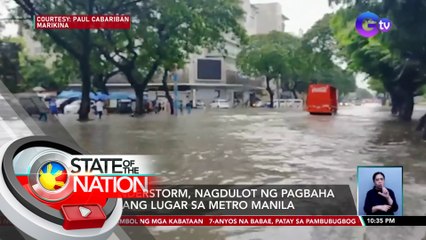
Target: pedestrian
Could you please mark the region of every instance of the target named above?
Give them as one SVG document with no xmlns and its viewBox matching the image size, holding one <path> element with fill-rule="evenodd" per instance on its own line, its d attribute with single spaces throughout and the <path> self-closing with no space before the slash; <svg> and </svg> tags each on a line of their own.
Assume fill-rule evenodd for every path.
<svg viewBox="0 0 426 240">
<path fill-rule="evenodd" d="M 181 101 L 180 100 L 179 105 L 180 113 L 183 114 L 184 109 L 183 105 L 183 102 Z"/>
<path fill-rule="evenodd" d="M 187 113 L 190 114 L 191 114 L 192 107 L 192 103 L 190 102 L 189 101 L 186 105 Z"/>
<path fill-rule="evenodd" d="M 58 116 L 58 110 L 56 102 L 56 100 L 57 99 L 53 98 L 49 101 L 49 106 L 50 112 L 53 116 L 54 115 Z"/>
<path fill-rule="evenodd" d="M 160 111 L 160 107 L 161 103 L 160 102 L 156 102 L 154 108 L 155 115 L 156 113 L 157 115 Z"/>
<path fill-rule="evenodd" d="M 103 118 L 102 117 L 103 112 L 104 108 L 104 104 L 103 101 L 99 100 L 96 103 L 96 111 L 99 119 Z"/>
<path fill-rule="evenodd" d="M 40 111 L 39 120 L 42 121 L 47 122 L 48 116 L 47 115 L 47 111 Z"/>
<path fill-rule="evenodd" d="M 42 121 L 47 122 L 48 118 L 49 108 L 48 108 L 46 103 L 42 100 L 38 98 L 33 98 L 31 99 L 36 108 L 39 113 L 39 120 Z"/>
<path fill-rule="evenodd" d="M 164 110 L 163 108 L 163 105 L 160 101 L 158 105 L 159 111 L 160 112 Z"/>
</svg>

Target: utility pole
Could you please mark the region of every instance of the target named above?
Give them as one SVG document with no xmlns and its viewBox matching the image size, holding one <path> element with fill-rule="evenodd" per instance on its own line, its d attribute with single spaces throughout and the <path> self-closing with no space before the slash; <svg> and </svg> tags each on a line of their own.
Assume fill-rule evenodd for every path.
<svg viewBox="0 0 426 240">
<path fill-rule="evenodd" d="M 178 96 L 178 77 L 177 70 L 177 66 L 176 64 L 173 72 L 172 77 L 174 84 L 174 113 L 177 117 L 178 113 L 178 109 L 179 105 L 178 106 L 179 101 Z"/>
<path fill-rule="evenodd" d="M 276 82 L 276 95 L 277 107 L 279 110 L 280 106 L 280 90 L 279 92 L 280 88 L 281 74 L 279 74 L 279 75 Z"/>
</svg>

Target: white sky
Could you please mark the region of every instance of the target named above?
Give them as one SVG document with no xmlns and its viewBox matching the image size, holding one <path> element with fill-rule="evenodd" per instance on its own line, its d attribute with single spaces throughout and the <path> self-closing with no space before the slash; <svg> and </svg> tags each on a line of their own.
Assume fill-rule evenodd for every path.
<svg viewBox="0 0 426 240">
<path fill-rule="evenodd" d="M 0 34 L 3 36 L 14 36 L 17 34 L 18 28 L 16 24 L 6 24 L 6 21 L 2 19 L 9 17 L 8 14 L 8 7 L 2 7 L 7 5 L 6 4 L 10 5 L 10 2 L 9 2 L 5 0 L 0 0 L 0 9 L 0 18 L 2 23 L 6 25 L 5 28 L 5 30 Z"/>
</svg>

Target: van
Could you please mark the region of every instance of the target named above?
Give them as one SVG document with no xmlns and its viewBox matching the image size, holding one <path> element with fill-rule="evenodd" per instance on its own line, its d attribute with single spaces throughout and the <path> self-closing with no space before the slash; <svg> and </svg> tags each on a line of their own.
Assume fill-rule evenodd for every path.
<svg viewBox="0 0 426 240">
<path fill-rule="evenodd" d="M 332 86 L 328 84 L 311 84 L 309 86 L 307 98 L 306 103 L 306 110 L 311 114 L 336 114 L 338 107 L 338 95 L 337 89 Z"/>
</svg>

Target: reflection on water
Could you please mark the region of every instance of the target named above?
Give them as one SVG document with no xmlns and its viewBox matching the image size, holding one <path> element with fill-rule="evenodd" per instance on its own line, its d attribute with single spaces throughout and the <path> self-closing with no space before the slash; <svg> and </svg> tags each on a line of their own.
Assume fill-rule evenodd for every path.
<svg viewBox="0 0 426 240">
<path fill-rule="evenodd" d="M 257 109 L 194 111 L 192 115 L 174 117 L 164 114 L 147 116 L 139 119 L 121 115 L 108 115 L 105 119 L 82 123 L 76 122 L 74 117 L 61 116 L 61 120 L 71 134 L 80 144 L 93 153 L 158 154 L 166 156 L 168 160 L 161 163 L 162 179 L 165 183 L 204 184 L 349 184 L 356 198 L 356 166 L 361 165 L 404 165 L 404 194 L 405 202 L 404 213 L 408 215 L 426 214 L 426 170 L 424 144 L 417 136 L 413 135 L 413 126 L 401 124 L 391 119 L 387 110 L 371 106 L 343 107 L 337 116 L 311 116 L 302 112 L 291 112 Z M 425 235 L 425 228 L 418 227 L 378 228 L 280 227 L 223 227 L 219 228 L 203 227 L 152 227 L 151 230 L 157 239 L 300 239 L 422 239 Z M 137 232 L 133 228 L 131 235 L 137 237 Z"/>
</svg>

